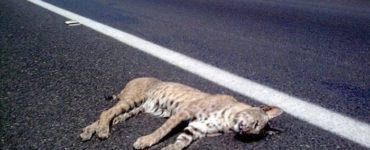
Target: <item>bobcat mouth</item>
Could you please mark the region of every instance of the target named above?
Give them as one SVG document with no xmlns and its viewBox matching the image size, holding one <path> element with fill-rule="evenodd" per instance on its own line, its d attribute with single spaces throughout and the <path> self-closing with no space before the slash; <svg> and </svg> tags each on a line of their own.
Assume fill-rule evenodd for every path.
<svg viewBox="0 0 370 150">
<path fill-rule="evenodd" d="M 239 134 L 243 135 L 252 134 L 254 134 L 249 131 L 251 130 L 243 130 L 245 131 L 242 130 L 238 132 L 240 133 Z"/>
<path fill-rule="evenodd" d="M 244 131 L 239 131 L 239 134 L 242 135 L 246 135 L 248 133 Z"/>
<path fill-rule="evenodd" d="M 250 130 L 250 128 L 246 126 L 244 122 L 243 121 L 239 123 L 239 134 L 242 135 L 249 134 Z"/>
</svg>

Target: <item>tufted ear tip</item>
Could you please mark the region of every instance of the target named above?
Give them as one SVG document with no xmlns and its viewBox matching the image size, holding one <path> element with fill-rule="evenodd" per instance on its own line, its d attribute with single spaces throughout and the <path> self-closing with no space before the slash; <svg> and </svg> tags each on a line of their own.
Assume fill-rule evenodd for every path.
<svg viewBox="0 0 370 150">
<path fill-rule="evenodd" d="M 261 106 L 260 108 L 264 111 L 265 111 L 269 118 L 270 119 L 274 118 L 282 114 L 283 112 L 283 110 L 275 106 Z"/>
</svg>

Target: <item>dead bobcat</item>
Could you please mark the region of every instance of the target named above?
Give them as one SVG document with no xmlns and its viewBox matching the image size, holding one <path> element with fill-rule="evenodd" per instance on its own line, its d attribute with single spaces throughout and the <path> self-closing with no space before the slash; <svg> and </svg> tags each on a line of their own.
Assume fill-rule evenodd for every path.
<svg viewBox="0 0 370 150">
<path fill-rule="evenodd" d="M 169 145 L 162 149 L 169 150 L 182 149 L 186 147 L 192 142 L 203 137 L 214 136 L 229 132 L 235 132 L 239 134 L 258 134 L 265 126 L 269 120 L 281 114 L 282 110 L 276 107 L 265 107 L 263 108 L 255 107 L 239 102 L 231 96 L 225 95 L 209 94 L 179 83 L 168 82 L 164 82 L 154 78 L 138 78 L 129 82 L 121 92 L 112 98 L 119 100 L 117 104 L 111 108 L 102 112 L 98 120 L 83 129 L 83 131 L 80 135 L 83 141 L 89 140 L 95 132 L 99 138 L 108 138 L 109 134 L 109 125 L 113 119 L 113 125 L 124 121 L 128 118 L 143 112 L 152 114 L 156 116 L 165 117 L 169 117 L 167 121 L 159 128 L 150 134 L 139 138 L 132 146 L 136 149 L 143 149 L 151 146 L 155 144 L 160 140 L 181 122 L 186 121 L 190 122 L 181 134 L 177 138 L 175 143 Z"/>
</svg>

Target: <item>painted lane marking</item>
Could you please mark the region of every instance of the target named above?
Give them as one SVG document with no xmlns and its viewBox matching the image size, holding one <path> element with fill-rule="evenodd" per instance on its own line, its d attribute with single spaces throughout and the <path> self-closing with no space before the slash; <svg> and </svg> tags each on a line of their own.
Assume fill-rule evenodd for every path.
<svg viewBox="0 0 370 150">
<path fill-rule="evenodd" d="M 115 39 L 140 51 L 144 52 L 201 77 L 227 88 L 240 94 L 266 104 L 278 106 L 291 115 L 328 131 L 366 147 L 370 148 L 370 125 L 316 105 L 302 100 L 279 91 L 244 78 L 187 56 L 138 37 L 90 19 L 60 8 L 40 0 L 28 0 L 28 1 L 62 16 L 77 21 L 81 24 L 103 34 Z"/>
</svg>

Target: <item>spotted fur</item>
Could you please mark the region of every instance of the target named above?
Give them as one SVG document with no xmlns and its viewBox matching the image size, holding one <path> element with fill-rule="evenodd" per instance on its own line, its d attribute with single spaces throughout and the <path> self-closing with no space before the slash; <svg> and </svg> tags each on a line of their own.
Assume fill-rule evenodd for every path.
<svg viewBox="0 0 370 150">
<path fill-rule="evenodd" d="M 281 114 L 282 110 L 276 107 L 254 107 L 238 101 L 232 97 L 227 95 L 209 94 L 182 84 L 170 82 L 164 82 L 154 78 L 138 78 L 129 82 L 121 92 L 116 96 L 111 96 L 109 98 L 118 100 L 117 104 L 107 110 L 102 112 L 98 120 L 84 128 L 80 136 L 83 141 L 89 140 L 95 132 L 98 138 L 108 138 L 109 134 L 109 126 L 112 121 L 113 125 L 124 121 L 129 118 L 143 112 L 155 115 L 161 117 L 169 117 L 165 123 L 151 134 L 138 138 L 132 146 L 136 149 L 143 149 L 151 146 L 155 144 L 165 136 L 180 123 L 185 121 L 189 121 L 188 125 L 184 130 L 177 138 L 175 142 L 163 148 L 165 150 L 173 150 L 182 149 L 186 147 L 194 141 L 203 137 L 216 136 L 224 133 L 235 132 L 242 135 L 249 134 L 258 134 L 265 126 L 269 120 Z"/>
</svg>

